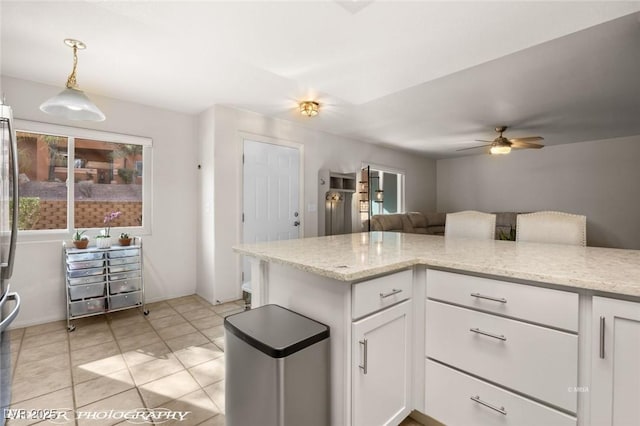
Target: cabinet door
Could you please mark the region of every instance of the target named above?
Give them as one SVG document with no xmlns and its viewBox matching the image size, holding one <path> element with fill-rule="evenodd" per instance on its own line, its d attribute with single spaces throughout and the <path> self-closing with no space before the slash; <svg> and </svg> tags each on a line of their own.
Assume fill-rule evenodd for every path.
<svg viewBox="0 0 640 426">
<path fill-rule="evenodd" d="M 411 412 L 409 407 L 411 374 L 410 375 L 411 301 L 407 301 L 353 323 L 352 366 L 352 376 L 353 426 L 360 426 L 398 424 Z"/>
<path fill-rule="evenodd" d="M 592 412 L 591 425 L 632 426 L 640 425 L 640 303 L 636 303 L 599 297 L 593 297 L 592 381 L 590 389 Z"/>
</svg>

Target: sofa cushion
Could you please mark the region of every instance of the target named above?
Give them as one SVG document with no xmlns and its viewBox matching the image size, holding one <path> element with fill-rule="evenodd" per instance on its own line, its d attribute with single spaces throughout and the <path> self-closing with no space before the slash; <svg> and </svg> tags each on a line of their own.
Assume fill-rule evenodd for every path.
<svg viewBox="0 0 640 426">
<path fill-rule="evenodd" d="M 426 234 L 427 232 L 427 219 L 422 213 L 418 212 L 410 212 L 406 214 L 406 215 L 409 222 L 413 228 L 413 233 Z"/>
<path fill-rule="evenodd" d="M 408 227 L 405 225 L 408 221 L 403 214 L 389 214 L 387 215 L 375 215 L 371 217 L 371 227 L 372 231 L 387 231 L 408 232 L 412 232 L 412 226 L 411 231 L 407 230 Z"/>
</svg>

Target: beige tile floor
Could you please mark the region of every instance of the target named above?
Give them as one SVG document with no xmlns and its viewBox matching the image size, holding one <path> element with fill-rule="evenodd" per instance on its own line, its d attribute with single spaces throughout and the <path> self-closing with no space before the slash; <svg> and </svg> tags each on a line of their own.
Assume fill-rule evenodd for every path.
<svg viewBox="0 0 640 426">
<path fill-rule="evenodd" d="M 69 334 L 66 330 L 66 321 L 61 321 L 10 331 L 13 362 L 13 387 L 11 408 L 38 409 L 68 408 L 77 411 L 94 412 L 102 410 L 127 410 L 163 407 L 168 409 L 192 412 L 179 425 L 224 425 L 224 344 L 223 317 L 243 310 L 244 303 L 240 301 L 215 306 L 194 295 L 147 305 L 151 315 L 144 316 L 138 308 L 74 321 L 77 329 Z M 104 426 L 119 423 L 123 419 L 97 420 L 78 419 L 77 424 L 81 426 L 87 424 Z M 37 423 L 39 419 L 25 420 L 9 420 L 9 425 L 25 425 Z"/>
<path fill-rule="evenodd" d="M 74 321 L 77 330 L 68 334 L 65 320 L 10 331 L 13 365 L 12 409 L 70 409 L 76 412 L 105 412 L 111 410 L 124 411 L 162 407 L 166 409 L 191 412 L 184 421 L 176 422 L 183 426 L 199 425 L 224 426 L 225 393 L 224 388 L 224 317 L 243 310 L 244 303 L 240 301 L 218 305 L 211 305 L 200 297 L 193 295 L 147 305 L 151 313 L 145 317 L 138 308 Z M 81 419 L 76 420 L 77 425 L 106 426 L 119 423 L 128 424 L 120 419 Z M 8 420 L 9 425 L 26 425 L 38 423 L 40 419 Z M 408 426 L 421 425 L 408 418 L 401 424 Z"/>
</svg>

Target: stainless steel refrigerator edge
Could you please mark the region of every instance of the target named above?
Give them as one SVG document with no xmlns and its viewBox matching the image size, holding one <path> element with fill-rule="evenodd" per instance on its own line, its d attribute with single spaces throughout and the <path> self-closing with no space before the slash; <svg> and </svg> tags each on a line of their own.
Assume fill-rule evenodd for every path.
<svg viewBox="0 0 640 426">
<path fill-rule="evenodd" d="M 0 426 L 5 424 L 5 409 L 9 406 L 11 399 L 11 356 L 10 339 L 6 330 L 16 317 L 20 308 L 20 299 L 17 293 L 9 291 L 9 285 L 8 281 L 12 274 L 16 248 L 18 216 L 18 165 L 17 144 L 15 130 L 13 126 L 13 116 L 11 108 L 0 101 L 0 247 L 0 402 L 2 410 L 0 417 Z M 13 202 L 9 201 L 13 198 Z"/>
</svg>

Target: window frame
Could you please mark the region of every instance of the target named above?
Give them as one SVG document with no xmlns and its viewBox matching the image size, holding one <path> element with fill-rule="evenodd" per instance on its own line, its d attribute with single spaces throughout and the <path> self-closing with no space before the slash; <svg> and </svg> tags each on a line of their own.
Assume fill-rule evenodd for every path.
<svg viewBox="0 0 640 426">
<path fill-rule="evenodd" d="M 370 171 L 378 171 L 378 172 L 395 174 L 398 176 L 397 183 L 398 207 L 397 213 L 384 213 L 384 209 L 383 212 L 378 214 L 396 214 L 405 212 L 405 202 L 406 180 L 406 174 L 405 170 L 383 165 L 366 162 L 362 162 L 362 168 L 369 166 Z M 380 183 L 384 192 L 384 183 L 382 177 Z"/>
<path fill-rule="evenodd" d="M 123 144 L 139 145 L 143 146 L 142 195 L 142 213 L 143 221 L 142 226 L 114 226 L 131 234 L 142 236 L 151 235 L 152 227 L 152 171 L 153 159 L 152 150 L 153 142 L 151 138 L 54 124 L 26 120 L 14 119 L 16 132 L 35 133 L 63 137 L 67 137 L 67 151 L 68 155 L 67 166 L 67 229 L 35 230 L 19 230 L 18 235 L 19 241 L 50 241 L 70 238 L 75 229 L 75 180 L 69 177 L 74 173 L 75 149 L 75 139 L 84 139 Z M 97 236 L 102 228 L 88 228 L 85 234 L 91 238 Z"/>
</svg>

